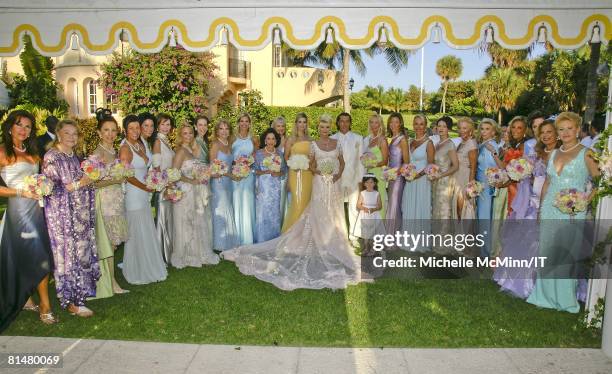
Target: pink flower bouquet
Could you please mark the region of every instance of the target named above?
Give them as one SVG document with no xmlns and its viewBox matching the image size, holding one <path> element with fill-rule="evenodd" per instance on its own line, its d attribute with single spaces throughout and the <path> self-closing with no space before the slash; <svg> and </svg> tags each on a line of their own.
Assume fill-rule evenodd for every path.
<svg viewBox="0 0 612 374">
<path fill-rule="evenodd" d="M 396 180 L 399 174 L 399 169 L 397 168 L 392 168 L 385 166 L 383 168 L 383 179 L 388 182 Z"/>
<path fill-rule="evenodd" d="M 494 186 L 498 184 L 502 184 L 508 181 L 508 176 L 505 170 L 504 169 L 494 168 L 488 168 L 485 173 L 488 181 L 489 185 Z"/>
<path fill-rule="evenodd" d="M 379 161 L 376 156 L 373 153 L 369 152 L 365 152 L 360 158 L 362 165 L 367 169 L 375 168 Z"/>
<path fill-rule="evenodd" d="M 276 155 L 271 155 L 264 158 L 262 162 L 263 166 L 273 172 L 280 172 L 282 163 L 281 164 L 281 159 L 279 155 L 275 154 Z"/>
<path fill-rule="evenodd" d="M 425 174 L 426 174 L 428 179 L 431 180 L 432 180 L 440 175 L 440 168 L 438 165 L 434 164 L 430 164 L 426 166 L 425 170 Z"/>
<path fill-rule="evenodd" d="M 197 162 L 193 165 L 191 178 L 195 180 L 200 183 L 206 184 L 209 182 L 210 176 L 210 170 L 209 166 L 201 162 Z"/>
<path fill-rule="evenodd" d="M 81 168 L 86 176 L 90 178 L 91 180 L 95 181 L 99 180 L 105 176 L 106 169 L 106 165 L 104 163 L 101 158 L 95 155 L 91 155 L 86 159 L 81 162 Z"/>
<path fill-rule="evenodd" d="M 578 212 L 582 212 L 586 210 L 588 206 L 589 200 L 589 194 L 585 192 L 579 191 L 573 187 L 569 189 L 565 189 L 560 191 L 555 195 L 555 199 L 553 205 L 559 209 L 563 213 L 572 216 L 576 215 Z"/>
<path fill-rule="evenodd" d="M 160 192 L 167 186 L 168 182 L 168 177 L 166 173 L 155 169 L 150 169 L 146 176 L 145 183 L 147 187 L 152 190 Z"/>
<path fill-rule="evenodd" d="M 219 159 L 213 159 L 210 165 L 210 174 L 213 176 L 219 176 L 227 174 L 229 170 L 227 163 Z"/>
<path fill-rule="evenodd" d="M 524 158 L 517 158 L 519 159 L 514 159 L 510 161 L 506 168 L 507 173 L 510 179 L 514 181 L 519 181 L 530 176 L 533 171 L 534 166 L 532 162 Z"/>
<path fill-rule="evenodd" d="M 121 179 L 133 177 L 135 173 L 133 166 L 130 164 L 124 164 L 118 159 L 108 167 L 107 174 L 109 176 L 113 179 Z"/>
<path fill-rule="evenodd" d="M 481 183 L 477 181 L 473 180 L 469 182 L 468 183 L 465 190 L 466 194 L 471 198 L 478 197 L 483 190 L 484 188 L 482 184 L 483 183 Z"/>
<path fill-rule="evenodd" d="M 403 176 L 408 182 L 415 180 L 418 175 L 418 172 L 416 171 L 416 167 L 414 164 L 411 163 L 402 165 L 399 171 L 399 174 Z"/>
<path fill-rule="evenodd" d="M 183 192 L 180 188 L 176 187 L 171 187 L 166 190 L 165 195 L 166 193 L 166 199 L 174 203 L 179 202 L 182 198 L 184 193 Z"/>
</svg>

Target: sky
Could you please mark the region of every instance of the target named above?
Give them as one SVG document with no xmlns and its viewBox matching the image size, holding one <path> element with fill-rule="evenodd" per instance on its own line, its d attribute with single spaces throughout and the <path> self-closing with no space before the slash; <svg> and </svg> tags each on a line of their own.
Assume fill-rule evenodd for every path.
<svg viewBox="0 0 612 374">
<path fill-rule="evenodd" d="M 354 66 L 351 66 L 350 74 L 355 82 L 353 91 L 359 91 L 367 85 L 374 86 L 381 84 L 386 88 L 397 87 L 406 90 L 412 84 L 420 86 L 421 49 L 418 49 L 409 58 L 408 65 L 397 74 L 388 66 L 383 55 L 378 55 L 372 59 L 364 55 L 367 72 L 364 77 L 358 74 Z M 463 66 L 463 71 L 460 80 L 476 80 L 482 77 L 486 68 L 492 63 L 488 55 L 480 52 L 476 49 L 459 50 L 451 48 L 444 43 L 435 44 L 430 42 L 424 46 L 425 51 L 424 62 L 424 84 L 426 92 L 438 91 L 441 81 L 435 70 L 437 60 L 447 55 L 453 55 L 461 59 Z M 536 48 L 533 55 L 536 56 L 544 52 L 543 48 Z"/>
</svg>

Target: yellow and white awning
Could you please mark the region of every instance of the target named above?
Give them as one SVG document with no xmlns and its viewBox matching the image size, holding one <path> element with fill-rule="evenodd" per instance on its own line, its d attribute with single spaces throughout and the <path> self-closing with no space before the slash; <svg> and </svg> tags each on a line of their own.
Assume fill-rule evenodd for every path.
<svg viewBox="0 0 612 374">
<path fill-rule="evenodd" d="M 261 49 L 270 42 L 282 40 L 295 49 L 312 49 L 325 40 L 336 40 L 345 47 L 359 50 L 385 38 L 403 49 L 417 49 L 431 39 L 439 39 L 454 48 L 472 48 L 485 41 L 495 41 L 507 48 L 522 49 L 537 41 L 549 41 L 555 48 L 574 49 L 592 40 L 607 43 L 612 37 L 612 0 L 606 0 L 488 0 L 447 1 L 443 0 L 415 1 L 388 0 L 384 1 L 343 0 L 331 1 L 317 0 L 292 2 L 244 0 L 235 1 L 163 0 L 51 0 L 0 0 L 0 57 L 18 54 L 22 47 L 22 36 L 25 32 L 32 36 L 35 47 L 45 55 L 61 55 L 76 42 L 90 54 L 107 54 L 112 52 L 122 40 L 129 42 L 134 49 L 143 52 L 155 52 L 174 41 L 190 51 L 206 51 L 225 39 L 240 49 L 249 50 Z"/>
</svg>

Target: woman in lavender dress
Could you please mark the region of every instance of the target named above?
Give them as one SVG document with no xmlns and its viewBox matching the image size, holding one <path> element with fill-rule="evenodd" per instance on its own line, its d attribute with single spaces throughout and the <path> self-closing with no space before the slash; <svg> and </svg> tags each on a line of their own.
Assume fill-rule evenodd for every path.
<svg viewBox="0 0 612 374">
<path fill-rule="evenodd" d="M 408 140 L 406 134 L 402 115 L 398 113 L 391 113 L 387 122 L 387 136 L 391 139 L 389 147 L 389 168 L 399 168 L 404 164 L 410 163 L 410 159 L 408 145 Z M 394 234 L 401 229 L 402 221 L 401 207 L 403 191 L 406 179 L 400 176 L 394 181 L 388 181 L 388 205 L 385 218 L 386 230 L 388 234 Z"/>
<path fill-rule="evenodd" d="M 546 176 L 546 169 L 550 153 L 561 145 L 554 122 L 546 119 L 539 127 L 539 139 L 535 146 L 535 157 L 531 156 L 527 157 L 534 163 L 533 175 L 520 182 L 517 194 L 513 202 L 513 210 L 504 224 L 502 240 L 502 251 L 501 256 L 515 259 L 528 260 L 538 255 L 539 243 L 539 230 L 532 220 L 537 219 L 542 189 Z M 513 268 L 499 267 L 495 270 L 493 278 L 500 286 L 502 290 L 508 292 L 517 297 L 524 299 L 528 297 L 533 289 L 537 269 L 533 267 Z"/>
<path fill-rule="evenodd" d="M 45 198 L 45 213 L 55 265 L 54 270 L 55 283 L 58 297 L 63 308 L 67 308 L 70 314 L 85 317 L 93 316 L 93 312 L 85 306 L 86 298 L 96 296 L 96 282 L 100 277 L 95 234 L 95 191 L 90 185 L 93 181 L 82 173 L 79 160 L 73 152 L 79 136 L 76 122 L 69 120 L 59 121 L 56 131 L 57 136 L 56 145 L 44 155 L 43 172 L 54 184 L 53 193 Z"/>
<path fill-rule="evenodd" d="M 261 243 L 275 238 L 280 235 L 281 227 L 281 202 L 282 186 L 281 179 L 285 172 L 285 165 L 282 154 L 277 148 L 280 143 L 280 135 L 273 129 L 269 127 L 261 136 L 260 144 L 262 144 L 262 148 L 257 151 L 255 157 L 255 172 L 257 176 L 256 183 L 256 210 L 255 235 L 255 243 Z M 280 171 L 276 172 L 271 170 L 264 164 L 264 160 L 268 157 L 273 157 L 278 156 L 280 163 Z"/>
<path fill-rule="evenodd" d="M 287 139 L 286 138 L 286 121 L 284 117 L 278 116 L 273 122 L 271 127 L 279 134 L 280 138 L 280 143 L 277 149 L 281 154 L 284 162 L 285 145 Z M 284 173 L 281 177 L 281 224 L 282 226 L 283 219 L 287 211 L 288 201 L 290 197 L 287 189 L 288 173 Z"/>
</svg>

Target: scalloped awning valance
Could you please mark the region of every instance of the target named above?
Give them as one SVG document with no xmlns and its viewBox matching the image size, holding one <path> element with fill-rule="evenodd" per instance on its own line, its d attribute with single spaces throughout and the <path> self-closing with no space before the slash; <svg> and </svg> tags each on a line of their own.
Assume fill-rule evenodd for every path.
<svg viewBox="0 0 612 374">
<path fill-rule="evenodd" d="M 337 1 L 312 0 L 291 2 L 244 0 L 237 1 L 161 0 L 87 0 L 78 2 L 66 0 L 5 0 L 0 2 L 0 56 L 17 55 L 22 47 L 22 34 L 27 33 L 32 36 L 35 47 L 45 55 L 61 55 L 76 42 L 90 54 L 107 54 L 112 52 L 122 40 L 140 52 L 156 52 L 168 44 L 176 43 L 191 51 L 205 51 L 226 40 L 240 49 L 249 50 L 261 49 L 270 42 L 283 41 L 295 49 L 310 49 L 327 40 L 334 39 L 346 48 L 361 49 L 385 39 L 402 48 L 415 50 L 431 39 L 440 40 L 455 48 L 472 48 L 485 41 L 495 41 L 507 48 L 522 49 L 537 41 L 549 41 L 555 48 L 574 49 L 592 40 L 607 43 L 612 37 L 612 3 L 608 0 L 522 0 L 511 2 L 503 0 L 452 2 L 443 0 L 417 1 L 390 0 L 374 2 L 341 0 Z"/>
</svg>

